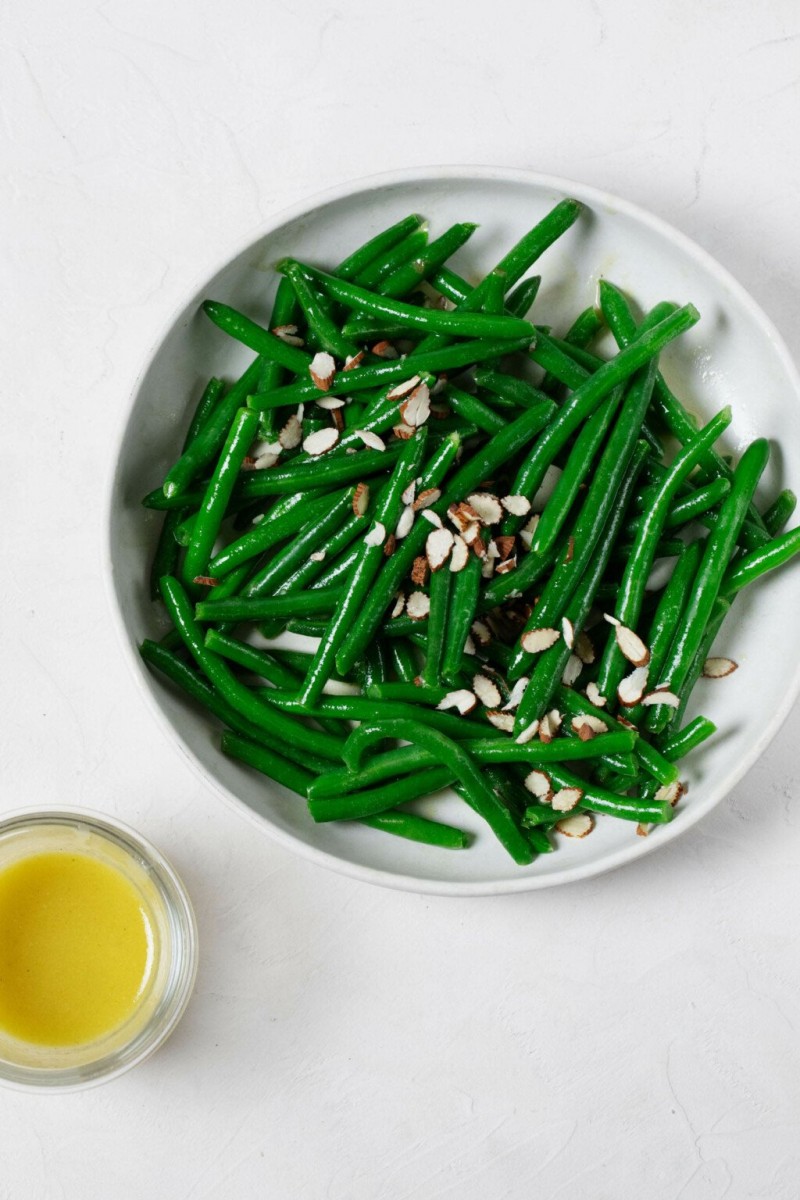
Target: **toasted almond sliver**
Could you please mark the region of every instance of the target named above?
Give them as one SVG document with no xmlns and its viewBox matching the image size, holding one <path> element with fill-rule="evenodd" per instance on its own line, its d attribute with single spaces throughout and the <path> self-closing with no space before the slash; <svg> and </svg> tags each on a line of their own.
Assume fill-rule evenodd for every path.
<svg viewBox="0 0 800 1200">
<path fill-rule="evenodd" d="M 292 414 L 288 419 L 278 434 L 278 440 L 281 446 L 287 449 L 292 449 L 299 445 L 302 439 L 302 425 L 300 419 L 296 414 Z"/>
<path fill-rule="evenodd" d="M 575 637 L 575 652 L 584 664 L 588 665 L 594 662 L 596 657 L 594 647 L 589 637 L 584 631 L 580 631 Z"/>
<path fill-rule="evenodd" d="M 451 572 L 456 573 L 461 571 L 466 567 L 469 557 L 469 547 L 459 535 L 455 535 L 453 547 L 450 559 L 449 568 Z M 423 512 L 422 516 L 428 516 L 429 514 Z"/>
<path fill-rule="evenodd" d="M 667 801 L 674 807 L 679 801 L 685 790 L 682 783 L 676 780 L 659 788 L 655 796 L 656 800 Z"/>
<path fill-rule="evenodd" d="M 355 355 L 349 356 L 346 357 L 343 370 L 348 371 L 357 368 L 363 360 L 366 352 L 362 350 Z"/>
<path fill-rule="evenodd" d="M 481 702 L 489 709 L 496 709 L 500 703 L 502 698 L 499 690 L 492 680 L 485 675 L 481 674 L 476 674 L 473 678 L 473 689 Z"/>
<path fill-rule="evenodd" d="M 480 521 L 483 525 L 488 526 L 498 523 L 502 517 L 502 508 L 500 502 L 496 496 L 488 492 L 471 493 L 467 498 L 467 502 L 477 514 Z"/>
<path fill-rule="evenodd" d="M 515 557 L 516 539 L 514 535 L 497 535 L 493 542 L 496 547 L 501 559 L 505 560 L 511 557 Z"/>
<path fill-rule="evenodd" d="M 713 679 L 726 677 L 738 669 L 738 664 L 732 659 L 725 657 L 710 657 L 705 660 L 702 672 L 703 677 Z"/>
<path fill-rule="evenodd" d="M 507 512 L 516 516 L 524 516 L 529 513 L 531 506 L 530 501 L 525 497 L 521 495 L 509 495 L 501 498 L 500 502 Z"/>
<path fill-rule="evenodd" d="M 616 716 L 617 722 L 625 728 L 633 732 L 639 733 L 639 730 L 637 726 L 623 715 L 619 713 Z"/>
<path fill-rule="evenodd" d="M 391 556 L 394 552 L 396 547 L 396 537 L 394 533 L 389 533 L 384 543 L 384 555 L 387 557 Z"/>
<path fill-rule="evenodd" d="M 447 516 L 455 526 L 459 533 L 463 535 L 465 531 L 474 525 L 479 526 L 479 518 L 477 513 L 468 503 L 463 502 L 450 505 L 447 511 Z"/>
<path fill-rule="evenodd" d="M 596 683 L 592 681 L 586 686 L 586 695 L 588 700 L 597 707 L 604 707 L 607 703 L 607 698 L 600 693 Z"/>
<path fill-rule="evenodd" d="M 531 507 L 534 513 L 541 513 L 544 509 L 562 473 L 560 468 L 551 465 L 547 469 L 543 478 L 542 482 L 531 503 Z"/>
<path fill-rule="evenodd" d="M 507 702 L 503 706 L 503 711 L 513 711 L 519 706 L 529 681 L 529 677 L 522 675 L 514 684 L 509 695 Z"/>
<path fill-rule="evenodd" d="M 554 811 L 569 812 L 577 806 L 583 797 L 583 793 L 582 789 L 575 787 L 567 787 L 559 790 L 554 794 L 551 802 Z"/>
<path fill-rule="evenodd" d="M 386 530 L 384 525 L 380 522 L 376 522 L 364 537 L 363 541 L 368 546 L 382 546 L 386 538 Z"/>
<path fill-rule="evenodd" d="M 563 617 L 561 623 L 562 635 L 567 646 L 571 650 L 573 649 L 575 637 L 573 623 L 567 617 Z"/>
<path fill-rule="evenodd" d="M 393 432 L 396 438 L 400 440 L 409 440 L 414 434 L 414 428 L 409 425 L 404 423 L 401 423 L 393 427 Z"/>
<path fill-rule="evenodd" d="M 553 709 L 542 718 L 539 723 L 539 737 L 540 741 L 546 744 L 552 741 L 555 737 L 561 725 L 562 718 L 558 710 Z"/>
<path fill-rule="evenodd" d="M 583 812 L 566 817 L 556 823 L 555 829 L 566 836 L 577 838 L 582 838 L 588 835 L 593 829 L 595 824 L 594 819 L 591 814 Z"/>
<path fill-rule="evenodd" d="M 487 710 L 485 715 L 491 724 L 495 727 L 507 733 L 512 733 L 514 726 L 514 718 L 512 714 L 494 710 Z"/>
<path fill-rule="evenodd" d="M 391 390 L 386 393 L 386 400 L 394 400 L 402 398 L 414 390 L 414 389 L 421 381 L 419 375 L 415 375 L 410 378 L 394 386 Z"/>
<path fill-rule="evenodd" d="M 401 496 L 403 504 L 409 506 L 413 505 L 416 493 L 417 481 L 413 479 L 406 487 Z"/>
<path fill-rule="evenodd" d="M 310 557 L 311 561 L 317 562 L 321 562 L 325 559 L 327 552 L 325 549 L 318 551 L 310 553 Z"/>
<path fill-rule="evenodd" d="M 643 696 L 640 703 L 644 706 L 663 705 L 677 709 L 680 705 L 680 699 L 676 694 L 665 688 L 663 689 L 657 689 Z"/>
<path fill-rule="evenodd" d="M 353 433 L 368 447 L 380 451 L 385 451 L 386 447 L 383 439 L 373 432 L 366 430 L 354 430 Z"/>
<path fill-rule="evenodd" d="M 486 623 L 476 618 L 471 627 L 471 631 L 478 643 L 482 646 L 489 644 L 492 640 L 492 636 L 491 631 Z M 454 544 L 453 555 L 457 551 Z M 451 556 L 451 571 L 452 569 L 452 554 Z M 456 544 L 460 539 L 456 538 Z"/>
<path fill-rule="evenodd" d="M 602 614 L 604 620 L 608 623 L 615 627 L 620 626 L 621 622 L 612 614 L 606 613 Z"/>
<path fill-rule="evenodd" d="M 456 708 L 461 715 L 466 715 L 475 709 L 477 702 L 477 698 L 472 692 L 467 689 L 461 689 L 448 693 L 437 705 L 437 710 L 446 710 L 452 708 Z"/>
<path fill-rule="evenodd" d="M 415 558 L 412 566 L 411 575 L 411 581 L 419 586 L 424 585 L 428 580 L 430 573 L 429 565 L 425 556 L 422 555 Z"/>
<path fill-rule="evenodd" d="M 496 563 L 495 568 L 496 573 L 501 576 L 510 573 L 516 569 L 517 561 L 515 557 L 502 562 Z"/>
<path fill-rule="evenodd" d="M 644 667 L 650 662 L 650 651 L 643 641 L 634 631 L 619 623 L 615 625 L 615 635 L 618 646 L 625 658 L 636 667 Z"/>
<path fill-rule="evenodd" d="M 376 356 L 385 359 L 394 359 L 399 358 L 399 353 L 392 343 L 385 339 L 378 342 L 371 347 L 372 353 Z"/>
<path fill-rule="evenodd" d="M 474 640 L 471 635 L 468 635 L 465 641 L 464 648 L 464 655 L 475 656 L 477 652 Z"/>
<path fill-rule="evenodd" d="M 533 654 L 542 652 L 555 644 L 561 636 L 558 630 L 551 628 L 544 628 L 527 631 L 520 639 L 523 650 Z"/>
<path fill-rule="evenodd" d="M 310 434 L 303 442 L 303 450 L 311 456 L 319 456 L 331 450 L 339 440 L 339 433 L 337 429 L 332 427 L 326 427 Z"/>
<path fill-rule="evenodd" d="M 354 515 L 359 516 L 363 516 L 366 512 L 369 504 L 370 496 L 369 486 L 363 482 L 359 482 L 356 486 L 353 496 L 352 505 Z"/>
<path fill-rule="evenodd" d="M 275 465 L 278 461 L 280 451 L 276 453 L 272 451 L 268 451 L 259 455 L 255 460 L 253 465 L 254 469 L 259 470 L 266 469 Z"/>
<path fill-rule="evenodd" d="M 618 698 L 622 704 L 629 707 L 640 703 L 647 688 L 648 670 L 645 666 L 636 668 L 620 682 L 617 690 Z"/>
<path fill-rule="evenodd" d="M 540 518 L 539 514 L 534 514 L 520 532 L 520 538 L 526 548 L 530 549 Z"/>
<path fill-rule="evenodd" d="M 430 607 L 430 600 L 426 593 L 415 591 L 408 598 L 406 606 L 407 615 L 416 621 L 423 620 L 429 615 Z"/>
<path fill-rule="evenodd" d="M 395 618 L 401 615 L 405 607 L 405 595 L 400 589 L 395 596 L 395 603 L 390 614 L 390 618 Z"/>
<path fill-rule="evenodd" d="M 581 740 L 585 741 L 589 740 L 596 735 L 608 732 L 608 725 L 600 719 L 590 714 L 580 714 L 572 718 L 571 725 L 572 729 L 577 733 Z"/>
<path fill-rule="evenodd" d="M 400 411 L 403 422 L 408 425 L 416 428 L 424 424 L 430 415 L 430 394 L 428 386 L 424 382 L 417 385 L 407 398 L 400 404 Z"/>
<path fill-rule="evenodd" d="M 438 488 L 427 488 L 418 494 L 413 502 L 414 511 L 422 511 L 428 508 L 435 503 L 441 497 L 441 490 Z"/>
<path fill-rule="evenodd" d="M 534 720 L 519 733 L 515 740 L 516 744 L 527 744 L 535 738 L 539 730 L 540 723 L 539 720 Z"/>
<path fill-rule="evenodd" d="M 450 530 L 443 528 L 432 530 L 426 540 L 426 558 L 431 569 L 434 573 L 443 567 L 449 556 L 454 544 L 454 536 Z"/>
<path fill-rule="evenodd" d="M 562 684 L 566 687 L 571 687 L 575 684 L 583 669 L 583 664 L 580 658 L 576 654 L 571 654 L 569 658 L 562 674 Z"/>
<path fill-rule="evenodd" d="M 414 510 L 407 504 L 401 514 L 395 532 L 397 538 L 402 540 L 410 531 L 414 522 Z"/>
<path fill-rule="evenodd" d="M 534 769 L 525 776 L 524 783 L 525 788 L 540 800 L 544 802 L 548 802 L 552 796 L 552 786 L 550 778 L 541 770 Z"/>
<path fill-rule="evenodd" d="M 298 335 L 298 327 L 294 324 L 284 324 L 272 328 L 271 332 L 287 344 L 301 348 L 304 344 L 303 338 Z"/>
<path fill-rule="evenodd" d="M 442 528 L 442 521 L 438 514 L 430 510 L 423 509 L 420 514 L 421 517 L 437 528 Z"/>
<path fill-rule="evenodd" d="M 309 372 L 316 387 L 326 392 L 330 387 L 336 374 L 336 364 L 331 354 L 326 351 L 319 351 L 314 356 L 309 366 Z"/>
<path fill-rule="evenodd" d="M 345 406 L 345 402 L 344 398 L 337 396 L 324 396 L 317 399 L 315 402 L 318 407 L 324 410 L 330 411 L 337 410 Z"/>
</svg>

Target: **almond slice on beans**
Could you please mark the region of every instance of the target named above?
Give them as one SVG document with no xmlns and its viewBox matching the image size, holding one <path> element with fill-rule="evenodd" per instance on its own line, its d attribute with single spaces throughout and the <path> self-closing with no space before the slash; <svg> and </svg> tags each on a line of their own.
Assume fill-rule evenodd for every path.
<svg viewBox="0 0 800 1200">
<path fill-rule="evenodd" d="M 362 350 L 355 355 L 346 357 L 344 368 L 344 371 L 348 371 L 357 368 L 363 360 L 366 352 Z"/>
<path fill-rule="evenodd" d="M 401 539 L 407 536 L 413 526 L 415 513 L 413 509 L 410 505 L 406 505 L 401 514 L 395 532 L 397 538 Z"/>
<path fill-rule="evenodd" d="M 472 692 L 467 689 L 459 689 L 444 696 L 437 706 L 437 710 L 446 710 L 452 708 L 456 708 L 461 715 L 466 715 L 475 709 L 477 702 L 477 698 Z"/>
<path fill-rule="evenodd" d="M 704 663 L 702 673 L 703 677 L 713 679 L 726 677 L 738 669 L 738 664 L 732 659 L 725 657 L 708 657 Z"/>
<path fill-rule="evenodd" d="M 583 663 L 588 665 L 593 663 L 596 657 L 595 650 L 590 638 L 583 630 L 576 635 L 574 648 L 576 653 L 581 659 Z"/>
<path fill-rule="evenodd" d="M 325 549 L 318 551 L 310 553 L 310 560 L 316 562 L 322 562 L 326 557 L 327 551 Z"/>
<path fill-rule="evenodd" d="M 442 528 L 442 521 L 438 514 L 430 510 L 423 509 L 420 513 L 421 517 L 428 521 L 432 525 L 438 528 Z"/>
<path fill-rule="evenodd" d="M 561 630 L 565 643 L 571 651 L 574 646 L 575 636 L 573 622 L 568 618 L 563 616 L 561 623 Z"/>
<path fill-rule="evenodd" d="M 534 535 L 540 519 L 539 514 L 534 514 L 520 532 L 520 538 L 526 548 L 530 549 Z"/>
<path fill-rule="evenodd" d="M 414 511 L 421 511 L 428 508 L 435 503 L 441 497 L 441 490 L 438 488 L 427 488 L 418 494 L 413 502 Z"/>
<path fill-rule="evenodd" d="M 618 698 L 622 704 L 629 707 L 640 703 L 644 696 L 647 685 L 648 673 L 647 667 L 638 667 L 620 682 L 617 690 Z"/>
<path fill-rule="evenodd" d="M 502 517 L 502 508 L 500 502 L 496 496 L 488 492 L 471 493 L 467 498 L 467 502 L 477 514 L 480 521 L 483 525 L 488 526 L 498 523 Z"/>
<path fill-rule="evenodd" d="M 501 576 L 510 573 L 516 569 L 517 561 L 515 557 L 496 563 L 495 568 L 496 573 Z"/>
<path fill-rule="evenodd" d="M 415 375 L 410 378 L 394 386 L 391 390 L 386 393 L 386 400 L 396 400 L 404 397 L 414 390 L 417 385 L 422 381 L 419 375 Z"/>
<path fill-rule="evenodd" d="M 550 465 L 546 471 L 540 486 L 533 498 L 531 505 L 532 510 L 536 513 L 541 513 L 549 500 L 562 473 L 560 468 Z"/>
<path fill-rule="evenodd" d="M 381 451 L 385 451 L 386 446 L 382 438 L 373 432 L 368 430 L 354 430 L 353 432 L 367 447 Z"/>
<path fill-rule="evenodd" d="M 509 495 L 501 498 L 500 503 L 511 515 L 520 516 L 524 516 L 529 513 L 531 506 L 530 502 L 525 496 L 519 495 Z"/>
<path fill-rule="evenodd" d="M 492 639 L 491 631 L 486 623 L 476 618 L 471 627 L 471 631 L 478 643 L 482 646 L 489 644 Z M 456 548 L 454 544 L 453 553 L 455 555 Z M 452 557 L 451 555 L 451 571 L 452 569 Z M 455 542 L 458 542 L 458 537 Z"/>
<path fill-rule="evenodd" d="M 330 411 L 342 408 L 345 404 L 345 399 L 338 396 L 324 396 L 315 400 L 316 405 L 321 409 Z"/>
<path fill-rule="evenodd" d="M 491 724 L 502 731 L 509 733 L 513 733 L 514 723 L 514 718 L 512 714 L 499 711 L 487 710 L 485 715 Z"/>
<path fill-rule="evenodd" d="M 336 373 L 336 365 L 333 356 L 325 351 L 319 351 L 314 356 L 309 366 L 309 372 L 316 387 L 326 392 L 331 386 Z"/>
<path fill-rule="evenodd" d="M 546 744 L 552 741 L 555 737 L 561 725 L 562 720 L 561 715 L 558 710 L 554 709 L 544 715 L 539 723 L 539 740 Z"/>
<path fill-rule="evenodd" d="M 540 800 L 541 802 L 548 803 L 552 797 L 552 786 L 550 778 L 541 770 L 534 769 L 525 776 L 524 783 L 525 788 Z"/>
<path fill-rule="evenodd" d="M 492 545 L 496 546 L 500 559 L 505 560 L 511 557 L 515 557 L 515 553 L 516 538 L 512 535 L 498 535 L 490 545 L 490 552 Z"/>
<path fill-rule="evenodd" d="M 199 575 L 194 577 L 192 581 L 194 584 L 212 587 L 218 587 L 220 580 L 214 577 L 202 575 Z"/>
<path fill-rule="evenodd" d="M 366 483 L 360 482 L 356 486 L 353 496 L 352 505 L 354 515 L 359 516 L 363 516 L 366 512 L 369 504 L 370 496 L 370 492 L 369 487 Z"/>
<path fill-rule="evenodd" d="M 595 825 L 594 819 L 590 813 L 579 813 L 564 818 L 558 821 L 554 828 L 566 836 L 576 838 L 582 838 L 588 835 L 593 829 Z"/>
<path fill-rule="evenodd" d="M 636 667 L 644 667 L 650 662 L 650 650 L 636 633 L 618 622 L 615 626 L 615 635 L 618 646 L 625 658 Z"/>
<path fill-rule="evenodd" d="M 300 419 L 296 414 L 292 414 L 285 423 L 278 435 L 279 444 L 286 449 L 291 449 L 297 447 L 300 443 L 302 439 L 302 425 Z"/>
<path fill-rule="evenodd" d="M 303 338 L 298 335 L 298 327 L 294 324 L 284 324 L 272 328 L 271 332 L 281 340 L 290 345 L 298 347 L 302 347 L 304 344 Z"/>
<path fill-rule="evenodd" d="M 552 797 L 551 804 L 555 811 L 566 812 L 570 812 L 579 804 L 583 797 L 583 792 L 580 788 L 574 787 L 567 787 L 558 790 Z"/>
<path fill-rule="evenodd" d="M 430 414 L 430 394 L 427 384 L 420 382 L 400 406 L 400 411 L 403 422 L 411 427 L 419 427 L 426 422 Z"/>
<path fill-rule="evenodd" d="M 607 698 L 600 693 L 596 683 L 592 681 L 586 686 L 585 693 L 588 700 L 597 707 L 604 707 L 607 703 Z"/>
<path fill-rule="evenodd" d="M 564 669 L 562 676 L 562 684 L 566 687 L 572 687 L 575 683 L 580 675 L 583 668 L 583 664 L 580 658 L 576 654 L 571 654 Z"/>
<path fill-rule="evenodd" d="M 253 464 L 253 469 L 258 470 L 266 469 L 275 465 L 278 461 L 282 447 L 279 447 L 277 452 L 270 450 L 259 455 L 255 460 Z"/>
<path fill-rule="evenodd" d="M 385 359 L 394 359 L 399 358 L 399 354 L 395 346 L 390 342 L 384 339 L 374 344 L 371 348 L 371 352 L 377 357 Z"/>
<path fill-rule="evenodd" d="M 406 487 L 401 496 L 402 502 L 406 505 L 410 506 L 413 505 L 416 493 L 417 481 L 413 479 Z"/>
<path fill-rule="evenodd" d="M 411 581 L 420 586 L 424 585 L 428 580 L 430 573 L 429 565 L 425 556 L 423 555 L 415 557 L 412 567 L 411 574 Z"/>
<path fill-rule="evenodd" d="M 452 550 L 454 542 L 454 536 L 450 530 L 443 528 L 433 530 L 426 539 L 426 558 L 431 569 L 434 573 L 443 567 Z"/>
<path fill-rule="evenodd" d="M 464 655 L 475 656 L 477 652 L 474 641 L 471 635 L 468 635 L 465 641 L 464 648 Z"/>
<path fill-rule="evenodd" d="M 506 703 L 503 707 L 503 711 L 514 711 L 519 705 L 529 682 L 529 677 L 523 675 L 514 683 Z"/>
<path fill-rule="evenodd" d="M 456 573 L 461 571 L 466 567 L 469 557 L 469 548 L 463 539 L 459 535 L 455 535 L 453 547 L 450 559 L 449 568 L 451 572 Z M 430 514 L 423 513 L 422 515 L 425 516 Z"/>
<path fill-rule="evenodd" d="M 430 609 L 430 601 L 428 595 L 419 591 L 414 591 L 408 598 L 406 606 L 407 615 L 416 621 L 422 620 L 428 617 Z"/>
<path fill-rule="evenodd" d="M 393 427 L 393 432 L 396 438 L 400 440 L 409 440 L 414 434 L 414 428 L 409 425 L 404 423 L 401 423 Z"/>
<path fill-rule="evenodd" d="M 376 522 L 374 526 L 368 531 L 363 540 L 367 546 L 382 546 L 386 538 L 386 530 L 384 525 L 380 522 Z"/>
<path fill-rule="evenodd" d="M 682 783 L 676 780 L 659 788 L 655 795 L 656 800 L 667 801 L 674 807 L 678 802 L 684 793 L 685 789 Z"/>
<path fill-rule="evenodd" d="M 398 591 L 395 596 L 395 602 L 390 614 L 390 618 L 395 618 L 399 616 L 403 613 L 405 606 L 405 595 L 402 591 Z"/>
<path fill-rule="evenodd" d="M 633 732 L 639 733 L 639 730 L 637 726 L 623 715 L 619 713 L 616 716 L 616 721 L 625 728 Z"/>
<path fill-rule="evenodd" d="M 468 503 L 463 502 L 451 504 L 447 511 L 447 516 L 457 529 L 459 533 L 464 534 L 467 529 L 474 525 L 479 527 L 479 518 L 477 513 Z"/>
<path fill-rule="evenodd" d="M 339 431 L 331 426 L 311 433 L 303 442 L 303 450 L 310 455 L 319 456 L 331 450 L 339 440 Z"/>
<path fill-rule="evenodd" d="M 499 690 L 492 680 L 483 674 L 478 674 L 473 677 L 473 689 L 481 703 L 490 709 L 496 709 L 501 701 L 501 695 Z"/>
<path fill-rule="evenodd" d="M 557 642 L 561 636 L 558 630 L 551 628 L 543 628 L 529 631 L 523 634 L 520 640 L 523 649 L 528 653 L 535 654 L 546 650 Z"/>
<path fill-rule="evenodd" d="M 608 732 L 608 725 L 600 719 L 590 714 L 580 714 L 572 718 L 571 723 L 571 727 L 578 735 L 581 740 L 585 741 L 589 740 L 596 735 Z"/>
<path fill-rule="evenodd" d="M 680 698 L 674 693 L 666 688 L 661 689 L 657 689 L 643 696 L 641 703 L 643 706 L 664 705 L 677 709 L 680 705 Z"/>
<path fill-rule="evenodd" d="M 391 556 L 394 552 L 396 547 L 396 537 L 394 533 L 389 533 L 384 543 L 384 555 L 387 557 Z"/>
<path fill-rule="evenodd" d="M 535 738 L 539 730 L 540 720 L 534 720 L 519 733 L 515 740 L 516 744 L 527 744 Z"/>
</svg>

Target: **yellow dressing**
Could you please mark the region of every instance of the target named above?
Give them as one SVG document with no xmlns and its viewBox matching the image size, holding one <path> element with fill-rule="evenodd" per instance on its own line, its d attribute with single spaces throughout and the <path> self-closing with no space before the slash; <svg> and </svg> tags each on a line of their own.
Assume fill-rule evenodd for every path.
<svg viewBox="0 0 800 1200">
<path fill-rule="evenodd" d="M 93 1041 L 119 1028 L 134 1012 L 143 994 L 151 967 L 153 934 L 138 888 L 120 871 L 90 855 L 68 851 L 50 851 L 22 857 L 0 871 L 0 1031 L 36 1045 L 73 1046 Z"/>
</svg>

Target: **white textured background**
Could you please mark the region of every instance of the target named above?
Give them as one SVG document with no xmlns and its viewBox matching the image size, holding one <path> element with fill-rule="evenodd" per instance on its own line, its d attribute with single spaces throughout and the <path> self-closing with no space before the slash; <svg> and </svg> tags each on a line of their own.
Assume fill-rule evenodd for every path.
<svg viewBox="0 0 800 1200">
<path fill-rule="evenodd" d="M 800 17 L 795 0 L 670 0 L 658 7 L 629 0 L 358 2 L 251 0 L 246 3 L 5 0 L 0 38 L 2 109 L 2 437 L 2 805 L 72 802 L 116 812 L 160 844 L 181 869 L 197 904 L 203 951 L 197 994 L 172 1042 L 144 1067 L 102 1089 L 63 1098 L 0 1093 L 1 1200 L 528 1200 L 711 1200 L 800 1196 L 800 961 L 797 950 L 800 846 L 796 714 L 731 799 L 684 841 L 601 880 L 517 898 L 455 901 L 384 892 L 316 869 L 273 846 L 204 791 L 146 713 L 114 640 L 99 573 L 103 490 L 111 446 L 139 364 L 189 286 L 276 210 L 326 185 L 397 166 L 450 162 L 510 164 L 582 179 L 645 205 L 705 245 L 754 293 L 797 354 L 800 350 L 800 156 Z"/>
</svg>

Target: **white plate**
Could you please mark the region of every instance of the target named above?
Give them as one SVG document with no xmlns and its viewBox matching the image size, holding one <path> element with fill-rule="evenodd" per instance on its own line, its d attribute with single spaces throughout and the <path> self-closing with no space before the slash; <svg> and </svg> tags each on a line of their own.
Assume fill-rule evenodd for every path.
<svg viewBox="0 0 800 1200">
<path fill-rule="evenodd" d="M 204 780 L 279 842 L 317 862 L 362 879 L 409 890 L 450 894 L 489 894 L 539 888 L 591 876 L 642 856 L 687 831 L 725 796 L 762 753 L 788 713 L 800 686 L 800 633 L 796 619 L 797 574 L 787 567 L 742 594 L 718 640 L 717 647 L 741 665 L 733 679 L 698 684 L 689 717 L 700 710 L 717 722 L 720 733 L 686 760 L 684 775 L 691 787 L 673 822 L 641 839 L 632 823 L 600 818 L 591 837 L 577 841 L 560 837 L 557 851 L 519 869 L 465 805 L 450 794 L 429 807 L 444 818 L 476 833 L 470 850 L 457 853 L 420 846 L 356 824 L 314 826 L 301 799 L 222 755 L 207 720 L 145 670 L 134 649 L 144 636 L 158 636 L 163 627 L 147 592 L 148 568 L 161 518 L 140 508 L 141 496 L 158 484 L 179 450 L 189 408 L 211 374 L 236 375 L 251 356 L 211 327 L 197 306 L 211 296 L 266 322 L 276 282 L 271 266 L 286 253 L 325 265 L 334 263 L 362 241 L 410 211 L 424 213 L 436 235 L 454 221 L 478 221 L 481 227 L 456 260 L 462 273 L 479 277 L 565 194 L 575 196 L 588 206 L 585 215 L 541 260 L 543 283 L 534 314 L 559 329 L 594 299 L 597 276 L 604 275 L 632 294 L 645 309 L 662 299 L 696 303 L 703 320 L 663 355 L 664 372 L 689 407 L 706 418 L 729 402 L 735 414 L 726 447 L 736 454 L 756 435 L 773 439 L 773 457 L 760 489 L 760 499 L 771 499 L 780 487 L 800 484 L 800 381 L 784 345 L 771 323 L 738 283 L 702 249 L 658 219 L 621 200 L 577 183 L 516 170 L 448 167 L 393 173 L 338 188 L 279 215 L 258 239 L 231 255 L 202 285 L 170 323 L 136 385 L 122 438 L 109 504 L 108 570 L 115 612 L 128 659 L 164 731 L 181 747 Z"/>
</svg>

